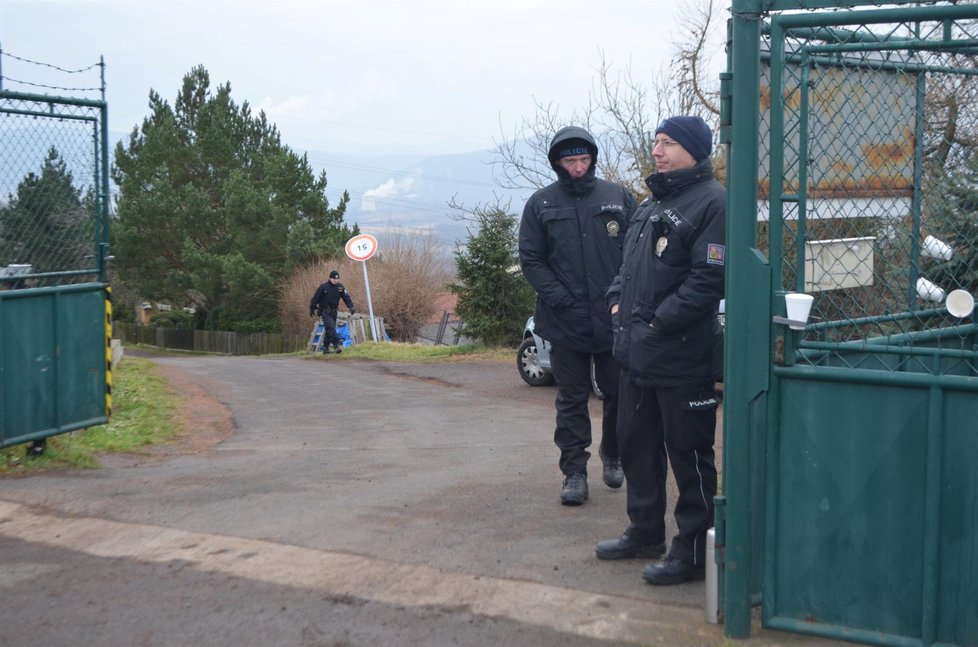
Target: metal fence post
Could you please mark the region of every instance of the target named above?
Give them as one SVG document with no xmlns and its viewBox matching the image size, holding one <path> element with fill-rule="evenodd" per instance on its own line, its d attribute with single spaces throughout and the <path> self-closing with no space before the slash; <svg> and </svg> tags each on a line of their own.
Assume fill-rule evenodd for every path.
<svg viewBox="0 0 978 647">
<path fill-rule="evenodd" d="M 758 93 L 761 11 L 753 0 L 737 0 L 733 3 L 731 63 L 734 87 L 731 109 L 732 124 L 728 168 L 726 303 L 726 337 L 738 343 L 725 343 L 723 492 L 726 524 L 723 587 L 725 634 L 734 638 L 747 638 L 750 634 L 753 535 L 751 526 L 753 462 L 751 451 L 751 405 L 764 381 L 758 373 L 766 373 L 766 353 L 751 358 L 752 344 L 741 342 L 751 338 L 751 321 L 755 315 L 765 317 L 767 293 L 756 280 L 765 276 L 765 263 L 756 253 L 757 191 L 759 99 Z M 767 324 L 755 325 L 755 329 L 767 330 Z M 736 375 L 730 367 L 737 367 Z"/>
</svg>

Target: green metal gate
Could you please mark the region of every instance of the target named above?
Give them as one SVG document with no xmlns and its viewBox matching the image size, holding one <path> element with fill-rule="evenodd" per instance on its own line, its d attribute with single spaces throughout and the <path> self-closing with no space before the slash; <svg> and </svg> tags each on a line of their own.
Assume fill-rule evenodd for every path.
<svg viewBox="0 0 978 647">
<path fill-rule="evenodd" d="M 107 117 L 105 101 L 66 98 L 0 91 L 0 448 L 107 422 L 111 402 L 110 305 L 105 277 L 108 254 L 108 182 Z"/>
<path fill-rule="evenodd" d="M 735 0 L 723 135 L 730 144 L 724 448 L 724 496 L 718 500 L 718 544 L 722 546 L 725 631 L 734 638 L 750 635 L 750 606 L 760 603 L 766 627 L 883 645 L 978 645 L 978 338 L 973 311 L 978 277 L 978 5 L 939 3 L 861 9 L 858 3 Z M 813 297 L 808 321 L 786 312 L 785 294 L 802 292 Z"/>
</svg>

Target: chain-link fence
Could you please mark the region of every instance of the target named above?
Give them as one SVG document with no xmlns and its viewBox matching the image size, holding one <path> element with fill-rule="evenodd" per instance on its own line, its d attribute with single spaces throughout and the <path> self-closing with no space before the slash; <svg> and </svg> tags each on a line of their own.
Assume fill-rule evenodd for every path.
<svg viewBox="0 0 978 647">
<path fill-rule="evenodd" d="M 44 97 L 4 92 L 0 94 L 0 267 L 7 267 L 12 276 L 18 268 L 36 276 L 36 284 L 90 280 L 99 270 L 97 245 L 104 239 L 100 209 L 102 178 L 100 174 L 100 107 L 92 105 L 66 102 Z"/>
<path fill-rule="evenodd" d="M 975 564 L 978 500 L 974 464 L 978 347 L 973 298 L 978 287 L 978 5 L 973 2 L 896 3 L 870 6 L 871 1 L 733 0 L 730 51 L 721 135 L 729 142 L 724 428 L 724 492 L 717 503 L 717 543 L 722 574 L 725 633 L 742 638 L 750 634 L 752 605 L 761 600 L 764 627 L 881 645 L 974 645 L 978 637 L 973 609 L 978 575 Z M 788 303 L 809 298 L 810 314 L 789 309 Z"/>
<path fill-rule="evenodd" d="M 73 72 L 23 59 L 0 50 L 0 291 L 0 446 L 16 444 L 105 423 L 111 408 L 111 306 L 104 281 L 108 251 L 107 113 L 102 82 L 102 100 L 24 93 L 7 89 L 10 83 L 57 92 L 72 89 L 11 78 L 6 63 L 11 62 L 59 73 Z"/>
<path fill-rule="evenodd" d="M 968 351 L 972 297 L 978 290 L 978 53 L 966 40 L 978 37 L 978 25 L 974 20 L 885 21 L 885 12 L 840 12 L 835 26 L 800 26 L 769 34 L 767 52 L 762 53 L 759 247 L 770 254 L 777 284 L 787 292 L 806 292 L 814 297 L 803 346 L 813 351 L 799 356 L 799 361 L 866 368 L 865 361 L 880 362 L 880 357 L 851 352 L 865 343 L 900 347 L 900 370 L 973 374 L 978 364 L 972 352 L 962 352 L 948 362 L 955 349 Z M 944 349 L 941 368 L 935 368 L 925 347 Z"/>
</svg>

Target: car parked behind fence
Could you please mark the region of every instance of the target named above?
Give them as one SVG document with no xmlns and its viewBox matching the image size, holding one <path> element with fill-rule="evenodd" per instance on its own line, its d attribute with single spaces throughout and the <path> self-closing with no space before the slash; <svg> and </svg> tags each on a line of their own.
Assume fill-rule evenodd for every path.
<svg viewBox="0 0 978 647">
<path fill-rule="evenodd" d="M 522 342 L 517 350 L 517 366 L 523 381 L 532 386 L 549 386 L 555 382 L 551 371 L 550 354 L 551 344 L 537 335 L 534 329 L 534 320 L 531 315 L 526 323 Z"/>
<path fill-rule="evenodd" d="M 534 320 L 532 316 L 527 319 L 524 331 L 524 338 L 517 351 L 517 366 L 523 380 L 532 386 L 548 386 L 554 384 L 554 377 L 552 373 L 550 354 L 552 347 L 550 342 L 539 336 L 535 331 Z M 603 400 L 603 395 L 597 383 L 594 364 L 592 359 L 591 366 L 591 383 L 594 394 Z"/>
<path fill-rule="evenodd" d="M 550 360 L 551 344 L 536 333 L 534 325 L 534 319 L 531 315 L 526 322 L 522 341 L 517 351 L 516 363 L 521 377 L 526 383 L 532 386 L 548 386 L 554 383 Z M 725 299 L 720 300 L 718 312 L 718 320 L 721 332 L 725 323 Z M 718 373 L 718 382 L 722 382 L 722 345 L 717 349 Z M 594 392 L 600 396 L 600 391 L 595 380 L 594 367 L 592 361 L 592 385 Z M 718 344 L 722 344 L 723 337 L 721 333 L 718 337 Z"/>
</svg>

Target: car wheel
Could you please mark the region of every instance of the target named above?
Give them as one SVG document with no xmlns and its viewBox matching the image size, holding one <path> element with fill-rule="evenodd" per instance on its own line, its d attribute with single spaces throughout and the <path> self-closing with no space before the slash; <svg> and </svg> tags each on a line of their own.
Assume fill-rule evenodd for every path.
<svg viewBox="0 0 978 647">
<path fill-rule="evenodd" d="M 528 384 L 532 386 L 547 386 L 553 384 L 554 379 L 552 374 L 544 370 L 540 364 L 537 346 L 533 338 L 528 336 L 520 345 L 517 352 L 517 366 L 523 380 Z"/>
</svg>

